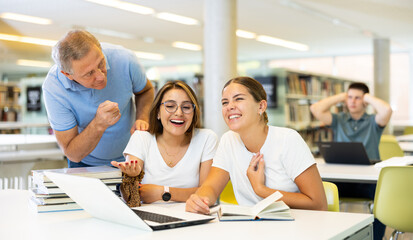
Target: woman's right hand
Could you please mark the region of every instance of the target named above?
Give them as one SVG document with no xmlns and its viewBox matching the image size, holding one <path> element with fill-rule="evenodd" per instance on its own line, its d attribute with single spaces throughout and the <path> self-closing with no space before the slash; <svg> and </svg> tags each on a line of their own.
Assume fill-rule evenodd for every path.
<svg viewBox="0 0 413 240">
<path fill-rule="evenodd" d="M 139 164 L 138 165 L 138 160 L 132 160 L 130 161 L 124 162 L 120 162 L 112 161 L 111 164 L 116 167 L 120 169 L 121 169 L 122 172 L 131 177 L 135 177 L 139 175 L 141 171 L 141 168 Z"/>
<path fill-rule="evenodd" d="M 196 194 L 192 194 L 188 199 L 186 202 L 186 208 L 185 210 L 189 212 L 205 214 L 210 215 L 209 200 L 207 197 L 202 197 Z"/>
</svg>

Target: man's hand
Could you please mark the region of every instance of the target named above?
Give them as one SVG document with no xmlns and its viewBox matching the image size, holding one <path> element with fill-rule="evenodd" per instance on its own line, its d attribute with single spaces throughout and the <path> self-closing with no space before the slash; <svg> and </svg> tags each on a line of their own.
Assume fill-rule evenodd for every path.
<svg viewBox="0 0 413 240">
<path fill-rule="evenodd" d="M 265 165 L 263 157 L 263 154 L 259 153 L 254 156 L 253 157 L 247 170 L 247 176 L 255 192 L 259 195 L 258 192 L 261 188 L 265 186 Z"/>
<path fill-rule="evenodd" d="M 119 108 L 117 103 L 108 100 L 100 104 L 97 110 L 95 118 L 97 125 L 97 126 L 101 127 L 105 129 L 113 125 L 117 122 L 118 122 L 121 116 Z"/>
<path fill-rule="evenodd" d="M 139 120 L 136 120 L 130 131 L 131 135 L 137 130 L 140 131 L 147 131 L 149 128 L 149 123 L 146 121 L 138 119 Z"/>
</svg>

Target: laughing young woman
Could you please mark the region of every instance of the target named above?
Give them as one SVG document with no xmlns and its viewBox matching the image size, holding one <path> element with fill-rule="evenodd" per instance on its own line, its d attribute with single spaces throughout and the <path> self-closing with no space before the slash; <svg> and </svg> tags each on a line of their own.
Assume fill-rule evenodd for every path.
<svg viewBox="0 0 413 240">
<path fill-rule="evenodd" d="M 206 179 L 212 163 L 212 159 L 215 153 L 217 141 L 217 135 L 210 130 L 200 128 L 200 112 L 198 102 L 192 89 L 182 81 L 172 81 L 166 83 L 159 91 L 152 105 L 150 113 L 149 132 L 141 131 L 135 131 L 124 151 L 127 161 L 122 163 L 112 162 L 113 165 L 119 168 L 129 177 L 137 177 L 144 169 L 144 176 L 139 191 L 141 200 L 146 203 L 154 202 L 159 200 L 168 201 L 186 201 Z"/>
<path fill-rule="evenodd" d="M 278 190 L 283 194 L 282 200 L 292 208 L 323 210 L 327 210 L 327 203 L 321 179 L 313 157 L 307 145 L 296 131 L 286 128 L 269 126 L 266 112 L 267 104 L 265 91 L 260 83 L 254 79 L 247 77 L 238 77 L 227 82 L 222 91 L 222 115 L 230 130 L 222 136 L 215 156 L 211 170 L 207 178 L 200 188 L 186 201 L 186 211 L 208 214 L 210 206 L 215 202 L 227 183 L 231 179 L 236 199 L 239 204 L 251 206 Z"/>
</svg>

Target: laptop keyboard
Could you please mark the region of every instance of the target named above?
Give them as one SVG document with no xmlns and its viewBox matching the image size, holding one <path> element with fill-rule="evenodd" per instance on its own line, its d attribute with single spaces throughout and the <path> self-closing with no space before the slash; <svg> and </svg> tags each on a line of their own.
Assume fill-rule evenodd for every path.
<svg viewBox="0 0 413 240">
<path fill-rule="evenodd" d="M 154 213 L 132 209 L 141 219 L 159 223 L 166 223 L 180 221 L 185 221 L 182 219 L 173 217 L 165 215 Z"/>
</svg>

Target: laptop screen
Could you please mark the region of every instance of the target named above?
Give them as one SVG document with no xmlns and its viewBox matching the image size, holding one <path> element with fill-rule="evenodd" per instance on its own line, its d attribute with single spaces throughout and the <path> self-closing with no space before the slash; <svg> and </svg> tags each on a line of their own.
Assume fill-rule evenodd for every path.
<svg viewBox="0 0 413 240">
<path fill-rule="evenodd" d="M 375 163 L 369 160 L 368 156 L 363 144 L 360 142 L 319 142 L 318 144 L 320 152 L 324 159 L 328 163 L 352 164 L 366 165 L 370 165 Z"/>
</svg>

